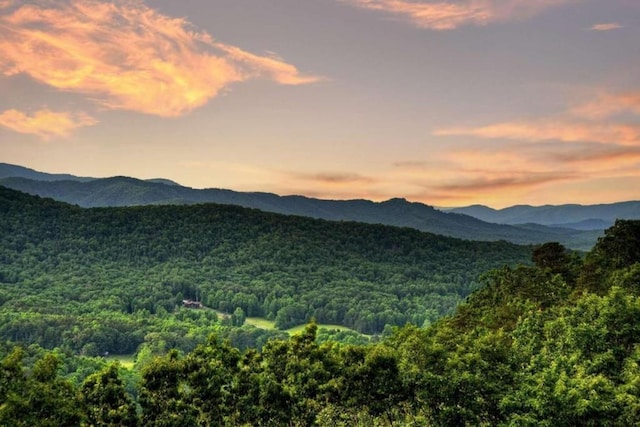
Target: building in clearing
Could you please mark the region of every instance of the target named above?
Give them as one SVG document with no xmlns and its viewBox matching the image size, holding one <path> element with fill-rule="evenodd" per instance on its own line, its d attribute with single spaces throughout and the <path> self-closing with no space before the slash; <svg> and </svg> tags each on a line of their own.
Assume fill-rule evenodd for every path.
<svg viewBox="0 0 640 427">
<path fill-rule="evenodd" d="M 183 305 L 183 307 L 197 309 L 203 308 L 203 306 L 201 302 L 188 299 L 186 299 L 182 301 Z"/>
</svg>

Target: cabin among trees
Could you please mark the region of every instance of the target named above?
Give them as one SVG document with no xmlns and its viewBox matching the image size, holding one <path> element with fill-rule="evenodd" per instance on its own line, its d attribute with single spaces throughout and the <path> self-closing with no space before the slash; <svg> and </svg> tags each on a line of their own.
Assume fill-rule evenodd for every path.
<svg viewBox="0 0 640 427">
<path fill-rule="evenodd" d="M 182 301 L 183 307 L 187 308 L 198 309 L 204 308 L 203 304 L 199 301 L 189 300 L 191 299 L 186 299 Z"/>
</svg>

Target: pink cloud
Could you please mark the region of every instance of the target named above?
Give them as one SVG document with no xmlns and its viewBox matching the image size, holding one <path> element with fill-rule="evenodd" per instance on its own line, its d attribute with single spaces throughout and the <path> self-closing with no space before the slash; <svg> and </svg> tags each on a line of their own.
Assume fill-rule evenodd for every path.
<svg viewBox="0 0 640 427">
<path fill-rule="evenodd" d="M 468 25 L 481 26 L 496 22 L 503 22 L 531 17 L 547 9 L 576 1 L 576 0 L 495 0 L 431 1 L 390 0 L 339 0 L 362 8 L 386 13 L 404 18 L 419 27 L 435 30 L 449 30 Z"/>
<path fill-rule="evenodd" d="M 640 91 L 629 91 L 629 92 L 613 94 L 607 93 L 600 94 L 592 101 L 571 109 L 571 113 L 576 116 L 593 120 L 609 118 L 618 114 L 625 113 L 629 113 L 635 115 L 640 116 Z"/>
<path fill-rule="evenodd" d="M 439 136 L 467 136 L 490 139 L 502 139 L 532 141 L 592 142 L 607 143 L 616 143 L 628 145 L 640 144 L 640 126 L 617 124 L 582 122 L 572 121 L 561 119 L 542 119 L 542 120 L 503 122 L 489 125 L 474 127 L 455 127 L 436 130 L 433 134 Z"/>
<path fill-rule="evenodd" d="M 600 24 L 596 24 L 589 28 L 589 30 L 596 31 L 609 31 L 623 28 L 623 26 L 617 23 L 602 23 Z"/>
<path fill-rule="evenodd" d="M 371 184 L 376 181 L 372 178 L 353 173 L 339 173 L 331 172 L 309 173 L 297 173 L 293 172 L 291 173 L 284 173 L 288 178 L 320 185 L 339 186 L 348 186 L 358 184 Z"/>
<path fill-rule="evenodd" d="M 12 8 L 0 9 L 0 25 L 4 34 L 0 41 L 0 72 L 6 75 L 25 74 L 37 81 L 61 90 L 86 94 L 105 108 L 130 110 L 167 117 L 182 115 L 205 104 L 231 84 L 262 76 L 283 84 L 295 85 L 315 82 L 320 78 L 301 74 L 296 67 L 277 58 L 256 55 L 214 40 L 209 34 L 196 30 L 185 19 L 168 17 L 135 0 L 118 0 L 111 2 L 92 0 L 67 0 L 56 2 L 38 1 Z"/>
<path fill-rule="evenodd" d="M 447 184 L 434 187 L 441 192 L 450 192 L 457 193 L 459 198 L 460 194 L 488 193 L 492 193 L 498 190 L 532 189 L 537 186 L 575 179 L 575 175 L 565 172 L 544 172 L 534 173 L 530 172 L 515 172 L 508 174 L 494 174 L 486 177 L 480 176 L 476 176 L 470 179 L 458 179 Z"/>
<path fill-rule="evenodd" d="M 97 123 L 96 119 L 84 113 L 56 112 L 45 109 L 37 111 L 30 115 L 14 109 L 10 109 L 0 113 L 0 125 L 19 133 L 31 134 L 39 136 L 44 139 L 48 139 L 52 137 L 66 137 L 74 130 L 82 127 L 91 126 Z"/>
</svg>

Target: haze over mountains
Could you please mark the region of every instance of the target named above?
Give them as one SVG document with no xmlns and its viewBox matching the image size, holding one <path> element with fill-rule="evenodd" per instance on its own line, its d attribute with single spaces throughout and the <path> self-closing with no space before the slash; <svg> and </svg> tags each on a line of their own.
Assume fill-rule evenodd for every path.
<svg viewBox="0 0 640 427">
<path fill-rule="evenodd" d="M 640 201 L 630 201 L 610 204 L 588 205 L 569 204 L 556 206 L 551 205 L 539 206 L 519 205 L 497 210 L 486 206 L 480 205 L 449 209 L 448 211 L 472 216 L 484 221 L 502 224 L 513 224 L 534 223 L 544 225 L 555 226 L 586 230 L 603 229 L 610 227 L 618 219 L 640 219 Z"/>
<path fill-rule="evenodd" d="M 569 205 L 536 207 L 528 206 L 519 206 L 498 210 L 478 205 L 441 211 L 430 206 L 397 198 L 382 202 L 374 202 L 366 200 L 324 200 L 298 196 L 280 196 L 272 193 L 252 192 L 239 192 L 223 189 L 196 189 L 185 187 L 166 179 L 141 180 L 128 177 L 94 178 L 82 177 L 66 174 L 50 174 L 15 165 L 0 163 L 0 185 L 17 190 L 85 207 L 100 207 L 169 204 L 220 203 L 254 208 L 269 212 L 341 221 L 353 221 L 407 227 L 443 235 L 471 240 L 495 241 L 502 240 L 522 244 L 532 244 L 550 241 L 557 241 L 570 248 L 587 250 L 591 248 L 604 229 L 612 224 L 616 218 L 633 219 L 640 218 L 640 202 L 629 202 L 591 206 Z"/>
</svg>

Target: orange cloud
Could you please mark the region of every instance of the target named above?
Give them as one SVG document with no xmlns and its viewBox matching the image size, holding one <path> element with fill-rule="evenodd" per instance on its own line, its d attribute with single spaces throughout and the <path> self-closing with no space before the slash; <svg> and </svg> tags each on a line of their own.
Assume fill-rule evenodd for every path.
<svg viewBox="0 0 640 427">
<path fill-rule="evenodd" d="M 540 185 L 575 179 L 576 175 L 564 172 L 515 172 L 507 174 L 493 174 L 487 177 L 478 176 L 468 179 L 460 179 L 445 185 L 441 185 L 434 187 L 440 192 L 450 192 L 457 193 L 458 197 L 465 195 L 481 193 L 492 193 L 499 190 L 529 189 Z"/>
<path fill-rule="evenodd" d="M 281 84 L 303 84 L 318 81 L 318 77 L 302 75 L 296 67 L 277 58 L 258 56 L 216 41 L 207 33 L 197 31 L 184 19 L 167 17 L 136 0 L 118 0 L 111 2 L 92 0 L 67 0 L 58 2 L 39 1 L 15 8 L 0 9 L 0 26 L 3 36 L 0 40 L 0 72 L 6 75 L 26 74 L 37 81 L 62 90 L 87 94 L 98 103 L 108 108 L 130 110 L 167 117 L 181 115 L 203 105 L 231 84 L 260 76 L 266 76 Z"/>
<path fill-rule="evenodd" d="M 504 147 L 498 150 L 453 150 L 442 154 L 444 160 L 447 164 L 448 173 L 440 174 L 442 178 L 438 181 L 432 181 L 432 188 L 447 192 L 453 191 L 472 192 L 489 192 L 501 189 L 520 189 L 533 187 L 557 181 L 571 179 L 576 177 L 576 173 L 570 169 L 558 168 L 546 159 L 539 159 L 522 149 L 516 150 L 511 147 Z"/>
<path fill-rule="evenodd" d="M 591 119 L 605 119 L 621 113 L 630 113 L 634 115 L 640 116 L 640 92 L 633 91 L 628 93 L 609 94 L 607 93 L 599 95 L 596 99 L 590 102 L 572 109 L 571 113 L 576 116 Z"/>
<path fill-rule="evenodd" d="M 551 161 L 565 163 L 597 163 L 603 165 L 606 161 L 615 164 L 616 168 L 620 168 L 621 162 L 627 163 L 640 161 L 640 146 L 627 146 L 611 144 L 587 143 L 583 143 L 570 147 L 564 146 L 562 150 L 551 150 L 543 152 L 539 155 L 543 162 Z"/>
<path fill-rule="evenodd" d="M 436 30 L 450 30 L 466 25 L 475 25 L 480 26 L 495 22 L 501 22 L 526 18 L 533 16 L 548 8 L 576 1 L 576 0 L 494 0 L 436 1 L 387 0 L 339 0 L 362 8 L 388 13 L 406 18 L 416 26 Z"/>
<path fill-rule="evenodd" d="M 261 70 L 265 73 L 270 75 L 273 80 L 281 84 L 290 85 L 297 85 L 314 83 L 325 79 L 315 76 L 301 75 L 298 71 L 295 66 L 286 63 L 276 56 L 261 56 L 255 55 L 232 46 L 216 43 L 215 46 L 227 54 L 236 62 L 245 64 L 249 67 Z"/>
<path fill-rule="evenodd" d="M 506 122 L 477 127 L 461 127 L 447 128 L 436 130 L 433 134 L 439 136 L 469 136 L 482 138 L 536 141 L 588 142 L 615 143 L 632 145 L 640 143 L 640 126 L 616 124 L 576 122 L 561 120 L 546 120 Z"/>
<path fill-rule="evenodd" d="M 487 139 L 502 139 L 535 142 L 548 141 L 556 141 L 572 143 L 598 143 L 597 157 L 605 153 L 620 152 L 630 152 L 629 147 L 640 147 L 640 125 L 635 124 L 635 119 L 640 116 L 640 92 L 632 91 L 627 93 L 611 94 L 606 93 L 596 96 L 593 101 L 569 109 L 567 113 L 561 115 L 556 118 L 547 118 L 502 122 L 482 126 L 468 127 L 454 127 L 438 129 L 432 133 L 438 136 L 468 136 Z M 633 120 L 617 120 L 621 114 L 625 114 Z M 614 150 L 605 148 L 610 145 Z"/>
<path fill-rule="evenodd" d="M 623 26 L 617 23 L 604 23 L 600 24 L 596 24 L 589 28 L 589 30 L 596 31 L 607 31 L 624 28 L 623 27 Z"/>
<path fill-rule="evenodd" d="M 341 186 L 347 186 L 357 184 L 370 184 L 375 182 L 375 180 L 371 178 L 357 174 L 351 173 L 318 173 L 314 174 L 300 173 L 287 173 L 286 175 L 291 178 L 320 185 Z"/>
<path fill-rule="evenodd" d="M 97 120 L 86 114 L 82 113 L 54 112 L 47 109 L 41 110 L 29 115 L 15 109 L 11 109 L 0 113 L 0 126 L 8 128 L 16 132 L 37 135 L 45 139 L 52 137 L 66 137 L 75 129 L 96 124 Z"/>
</svg>

